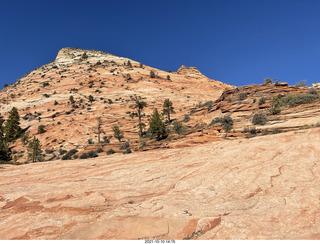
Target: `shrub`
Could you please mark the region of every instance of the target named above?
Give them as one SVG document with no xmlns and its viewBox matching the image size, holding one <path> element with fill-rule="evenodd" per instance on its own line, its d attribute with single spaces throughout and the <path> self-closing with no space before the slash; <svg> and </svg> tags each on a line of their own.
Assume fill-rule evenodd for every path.
<svg viewBox="0 0 320 244">
<path fill-rule="evenodd" d="M 152 70 L 150 72 L 150 78 L 156 78 L 155 72 Z"/>
<path fill-rule="evenodd" d="M 240 93 L 238 96 L 239 100 L 245 100 L 247 98 L 247 94 L 245 93 Z"/>
<path fill-rule="evenodd" d="M 167 75 L 167 80 L 171 80 L 170 75 Z"/>
<path fill-rule="evenodd" d="M 75 103 L 74 98 L 72 95 L 69 97 L 69 100 L 71 104 Z"/>
<path fill-rule="evenodd" d="M 41 134 L 42 134 L 46 132 L 45 128 L 44 130 L 45 126 L 43 125 L 39 125 L 38 128 L 38 132 L 36 133 Z"/>
<path fill-rule="evenodd" d="M 294 106 L 296 105 L 308 103 L 318 99 L 320 99 L 320 97 L 319 95 L 311 94 L 301 94 L 293 95 L 295 94 L 290 94 L 290 95 L 283 97 L 280 100 L 280 106 L 285 106 L 289 105 L 290 106 Z"/>
<path fill-rule="evenodd" d="M 90 102 L 93 102 L 94 101 L 94 97 L 91 95 L 89 95 L 89 98 L 88 98 Z"/>
<path fill-rule="evenodd" d="M 4 88 L 8 87 L 8 84 L 5 83 L 4 86 Z"/>
<path fill-rule="evenodd" d="M 112 149 L 110 149 L 105 153 L 108 155 L 114 154 L 116 152 Z"/>
<path fill-rule="evenodd" d="M 68 150 L 61 149 L 60 147 L 59 152 L 59 154 L 62 155 L 68 152 L 66 151 Z"/>
<path fill-rule="evenodd" d="M 294 87 L 306 87 L 306 81 L 304 80 L 300 81 L 294 85 L 296 86 Z"/>
<path fill-rule="evenodd" d="M 128 154 L 132 152 L 130 148 L 126 148 L 124 152 L 122 153 L 124 154 Z"/>
<path fill-rule="evenodd" d="M 249 133 L 253 135 L 256 135 L 258 131 L 257 131 L 256 127 L 245 127 L 243 130 L 244 133 Z"/>
<path fill-rule="evenodd" d="M 266 98 L 265 97 L 261 97 L 259 100 L 259 105 L 262 105 L 266 103 Z"/>
<path fill-rule="evenodd" d="M 130 146 L 129 142 L 126 142 L 122 144 L 119 148 L 120 150 L 124 150 L 128 148 L 130 148 Z"/>
<path fill-rule="evenodd" d="M 84 153 L 80 155 L 80 159 L 87 159 L 88 157 L 87 153 Z"/>
<path fill-rule="evenodd" d="M 93 139 L 89 138 L 91 139 L 88 139 L 88 144 L 94 144 Z"/>
<path fill-rule="evenodd" d="M 97 153 L 99 153 L 103 152 L 103 149 L 102 148 L 98 148 L 97 151 Z"/>
<path fill-rule="evenodd" d="M 45 149 L 45 153 L 47 154 L 51 154 L 55 151 L 52 149 Z"/>
<path fill-rule="evenodd" d="M 265 115 L 261 113 L 258 113 L 254 114 L 254 115 L 252 119 L 252 123 L 255 125 L 265 125 L 267 123 L 267 119 Z"/>
<path fill-rule="evenodd" d="M 210 124 L 211 125 L 218 123 L 220 123 L 225 132 L 226 132 L 225 137 L 227 137 L 227 134 L 233 127 L 234 122 L 233 121 L 231 117 L 232 116 L 227 115 L 223 117 L 217 117 L 213 120 L 212 121 Z"/>
<path fill-rule="evenodd" d="M 278 106 L 274 107 L 272 107 L 270 111 L 270 114 L 273 115 L 279 114 L 281 111 L 280 107 Z"/>
<path fill-rule="evenodd" d="M 98 157 L 97 152 L 95 151 L 89 151 L 88 153 L 87 151 L 88 158 L 93 158 Z"/>
<path fill-rule="evenodd" d="M 69 151 L 64 155 L 63 156 L 61 159 L 64 160 L 71 160 L 73 155 L 77 153 L 79 151 L 76 149 L 72 149 Z"/>
<path fill-rule="evenodd" d="M 318 95 L 318 93 L 317 89 L 313 88 L 311 88 L 310 90 L 309 88 L 308 94 L 317 95 Z"/>
<path fill-rule="evenodd" d="M 272 79 L 270 78 L 265 78 L 264 80 L 264 84 L 271 84 L 272 83 Z"/>
<path fill-rule="evenodd" d="M 173 124 L 173 131 L 177 134 L 181 135 L 186 133 L 186 129 L 185 126 L 183 126 L 181 122 L 178 121 L 174 121 Z"/>
<path fill-rule="evenodd" d="M 186 123 L 190 121 L 190 115 L 186 114 L 185 113 L 183 121 Z"/>
<path fill-rule="evenodd" d="M 213 105 L 213 101 L 209 100 L 211 101 L 208 101 L 202 104 L 199 104 L 199 107 L 207 107 L 207 110 L 210 111 Z"/>
<path fill-rule="evenodd" d="M 110 143 L 110 141 L 108 137 L 106 136 L 103 137 L 103 142 L 106 143 Z"/>
</svg>

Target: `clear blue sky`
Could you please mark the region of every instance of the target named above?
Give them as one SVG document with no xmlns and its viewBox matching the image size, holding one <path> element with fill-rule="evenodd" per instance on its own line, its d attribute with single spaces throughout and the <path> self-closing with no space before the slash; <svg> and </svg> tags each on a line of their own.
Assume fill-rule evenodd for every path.
<svg viewBox="0 0 320 244">
<path fill-rule="evenodd" d="M 320 1 L 316 0 L 182 0 L 171 1 L 107 0 L 102 1 L 92 0 L 83 1 L 79 0 L 20 0 L 0 0 L 0 88 L 6 83 L 10 84 L 31 70 L 55 59 L 58 50 L 64 47 L 73 47 L 102 50 L 116 55 L 130 58 L 160 69 L 176 71 L 181 65 L 195 66 L 208 77 L 238 86 L 262 83 L 265 77 L 277 78 L 292 85 L 301 80 L 307 80 L 307 85 L 320 80 Z"/>
</svg>

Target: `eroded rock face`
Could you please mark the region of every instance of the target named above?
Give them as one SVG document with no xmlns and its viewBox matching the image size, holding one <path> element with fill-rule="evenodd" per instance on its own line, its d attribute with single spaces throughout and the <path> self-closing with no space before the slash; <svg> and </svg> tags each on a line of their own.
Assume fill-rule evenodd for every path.
<svg viewBox="0 0 320 244">
<path fill-rule="evenodd" d="M 183 65 L 177 70 L 177 74 L 189 76 L 191 75 L 192 77 L 192 75 L 199 76 L 204 76 L 196 67 L 192 66 L 191 67 L 187 67 L 184 65 Z"/>
<path fill-rule="evenodd" d="M 319 206 L 320 188 L 320 162 L 320 128 L 307 130 L 266 136 L 243 140 L 223 141 L 204 144 L 188 148 L 157 150 L 126 155 L 116 155 L 87 160 L 57 161 L 17 166 L 2 165 L 0 171 L 1 176 L 0 185 L 0 239 L 7 239 L 236 239 L 320 239 L 320 210 Z"/>
<path fill-rule="evenodd" d="M 0 114 L 6 119 L 10 110 L 15 106 L 18 110 L 21 120 L 21 128 L 28 128 L 31 137 L 36 136 L 43 146 L 43 150 L 54 151 L 43 158 L 56 160 L 60 149 L 70 150 L 76 148 L 81 153 L 98 149 L 87 144 L 90 138 L 95 144 L 98 140 L 97 131 L 98 118 L 101 118 L 101 130 L 105 133 L 100 137 L 106 136 L 110 138 L 113 134 L 112 126 L 117 125 L 125 132 L 125 140 L 131 139 L 131 151 L 139 150 L 138 121 L 136 117 L 132 118 L 130 114 L 136 112 L 130 107 L 135 102 L 131 99 L 136 95 L 141 96 L 148 105 L 143 111 L 142 122 L 148 126 L 148 115 L 151 115 L 154 109 L 162 110 L 164 100 L 168 97 L 172 101 L 176 112 L 171 119 L 182 121 L 200 101 L 204 102 L 218 98 L 224 89 L 234 87 L 224 83 L 210 79 L 202 75 L 189 77 L 175 73 L 171 73 L 151 67 L 133 60 L 94 50 L 87 50 L 72 48 L 64 48 L 59 51 L 55 61 L 40 67 L 32 71 L 13 84 L 0 91 Z M 201 112 L 194 115 L 183 124 L 191 128 L 196 126 L 206 120 L 206 108 L 202 108 Z M 23 163 L 27 161 L 27 150 L 19 139 L 13 146 L 13 150 L 19 152 L 17 161 Z M 119 143 L 115 138 L 111 138 L 110 143 L 103 148 L 105 152 L 112 148 L 118 152 Z M 45 126 L 46 133 L 37 134 L 38 125 Z M 157 74 L 156 78 L 149 77 L 152 70 Z M 154 146 L 146 146 L 143 150 L 148 150 Z M 163 145 L 154 145 L 155 149 Z M 73 102 L 69 101 L 72 95 Z M 127 65 L 130 60 L 131 66 Z M 170 79 L 166 78 L 170 74 Z M 89 100 L 90 96 L 94 100 Z"/>
</svg>

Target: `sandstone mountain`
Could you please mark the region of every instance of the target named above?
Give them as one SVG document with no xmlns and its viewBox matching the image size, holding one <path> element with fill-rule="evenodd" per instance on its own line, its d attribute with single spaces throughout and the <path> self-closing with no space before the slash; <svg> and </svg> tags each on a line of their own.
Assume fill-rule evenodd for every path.
<svg viewBox="0 0 320 244">
<path fill-rule="evenodd" d="M 182 66 L 177 72 L 166 72 L 129 59 L 98 51 L 69 48 L 61 49 L 54 61 L 34 70 L 0 92 L 0 114 L 6 118 L 9 110 L 17 106 L 21 119 L 21 127 L 41 141 L 45 162 L 27 163 L 26 148 L 19 139 L 11 145 L 16 165 L 2 164 L 0 168 L 0 239 L 190 239 L 197 240 L 220 239 L 320 239 L 320 179 L 319 151 L 320 99 L 317 88 L 297 87 L 284 83 L 253 85 L 237 87 L 207 78 L 195 67 Z M 172 125 L 167 124 L 171 131 L 166 139 L 158 141 L 150 137 L 138 138 L 138 119 L 131 116 L 133 111 L 131 107 L 135 95 L 143 97 L 148 104 L 143 113 L 142 121 L 147 124 L 153 109 L 162 110 L 163 101 L 168 97 L 173 103 L 176 113 L 172 115 L 172 121 L 181 121 L 187 130 L 180 134 L 173 133 Z M 61 160 L 63 150 L 78 149 L 75 155 L 102 148 L 98 158 Z M 222 123 L 211 123 L 216 117 L 231 116 L 234 123 L 226 138 Z M 112 128 L 116 124 L 124 131 L 124 138 L 121 143 L 113 137 Z M 101 136 L 107 136 L 110 142 L 97 144 L 97 132 L 99 120 L 101 125 Z M 124 155 L 120 147 L 125 142 L 129 143 L 132 153 Z M 106 150 L 115 149 L 115 154 L 106 156 Z M 44 126 L 45 133 L 38 134 L 39 125 Z M 87 143 L 90 138 L 94 144 Z M 154 78 L 149 75 L 153 70 Z"/>
<path fill-rule="evenodd" d="M 144 112 L 143 122 L 147 124 L 151 113 L 156 108 L 162 111 L 163 101 L 168 97 L 173 103 L 176 114 L 173 115 L 173 119 L 182 121 L 199 102 L 204 103 L 218 98 L 224 89 L 234 87 L 224 83 L 210 79 L 203 75 L 194 67 L 189 68 L 182 66 L 177 73 L 171 73 L 143 65 L 136 61 L 103 52 L 70 48 L 62 48 L 54 61 L 32 71 L 12 85 L 3 89 L 0 93 L 0 99 L 1 103 L 0 114 L 6 117 L 11 107 L 17 107 L 21 118 L 21 126 L 28 129 L 31 136 L 36 135 L 42 143 L 44 149 L 56 151 L 60 149 L 68 150 L 75 148 L 81 151 L 90 150 L 92 146 L 88 145 L 89 138 L 97 143 L 97 134 L 98 118 L 101 118 L 101 136 L 113 136 L 112 126 L 117 125 L 124 131 L 125 140 L 130 139 L 133 147 L 138 148 L 138 120 L 130 116 L 133 111 L 130 107 L 133 103 L 132 99 L 135 95 L 143 97 L 148 104 Z M 206 116 L 191 116 L 190 121 L 184 123 L 191 130 L 207 120 Z M 104 148 L 106 150 L 114 145 L 118 148 L 117 140 L 112 138 L 111 143 Z M 40 125 L 45 127 L 46 133 L 37 135 L 37 129 Z M 26 162 L 26 154 L 19 154 L 19 162 Z M 18 142 L 15 151 L 23 151 Z M 155 78 L 149 77 L 152 70 L 155 74 Z M 70 104 L 70 96 L 73 96 L 74 103 Z M 46 158 L 55 158 L 53 154 Z M 154 146 L 148 144 L 146 149 Z M 131 66 L 126 65 L 130 60 Z M 92 95 L 93 101 L 88 100 Z"/>
</svg>

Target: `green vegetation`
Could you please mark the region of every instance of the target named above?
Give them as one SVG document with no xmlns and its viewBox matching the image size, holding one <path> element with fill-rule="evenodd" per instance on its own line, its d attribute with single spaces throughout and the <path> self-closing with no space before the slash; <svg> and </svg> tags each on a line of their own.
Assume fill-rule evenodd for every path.
<svg viewBox="0 0 320 244">
<path fill-rule="evenodd" d="M 254 115 L 252 119 L 252 124 L 257 125 L 265 125 L 267 123 L 267 119 L 265 115 L 261 113 L 258 113 L 254 114 Z"/>
<path fill-rule="evenodd" d="M 265 97 L 261 97 L 259 100 L 259 106 L 260 106 L 266 103 L 266 98 Z"/>
<path fill-rule="evenodd" d="M 238 96 L 239 100 L 245 100 L 247 98 L 247 94 L 245 93 L 240 93 Z"/>
<path fill-rule="evenodd" d="M 185 126 L 183 126 L 183 124 L 179 121 L 174 121 L 173 124 L 173 128 L 172 128 L 175 133 L 181 135 L 186 133 L 186 131 L 187 131 Z"/>
<path fill-rule="evenodd" d="M 71 96 L 69 98 L 70 103 L 73 104 L 75 103 L 74 98 L 71 94 Z"/>
<path fill-rule="evenodd" d="M 80 157 L 80 159 L 94 158 L 99 156 L 98 155 L 96 151 L 89 151 L 89 152 L 81 154 Z"/>
<path fill-rule="evenodd" d="M 7 142 L 5 137 L 3 123 L 4 121 L 1 115 L 0 116 L 0 165 L 3 162 L 9 161 L 11 158 L 11 152 L 9 148 L 9 146 Z"/>
<path fill-rule="evenodd" d="M 170 75 L 167 75 L 167 80 L 171 80 Z"/>
<path fill-rule="evenodd" d="M 115 152 L 112 148 L 110 149 L 105 153 L 108 155 L 114 154 Z"/>
<path fill-rule="evenodd" d="M 85 53 L 87 52 L 84 52 L 81 58 L 83 59 L 87 59 L 88 57 L 89 56 Z"/>
<path fill-rule="evenodd" d="M 150 72 L 150 78 L 156 78 L 155 72 L 152 70 Z"/>
<path fill-rule="evenodd" d="M 272 79 L 270 78 L 265 78 L 264 80 L 264 84 L 272 84 Z"/>
<path fill-rule="evenodd" d="M 294 85 L 297 87 L 306 87 L 306 82 L 307 81 L 303 80 L 298 82 Z"/>
<path fill-rule="evenodd" d="M 119 126 L 115 125 L 113 128 L 114 133 L 114 137 L 119 140 L 120 143 L 121 141 L 121 139 L 124 138 L 123 132 L 120 130 Z"/>
<path fill-rule="evenodd" d="M 174 109 L 173 104 L 169 99 L 170 98 L 168 98 L 164 100 L 163 109 L 163 114 L 166 115 L 167 115 L 168 119 L 169 124 L 171 121 L 170 115 L 175 113 Z"/>
<path fill-rule="evenodd" d="M 210 124 L 211 125 L 218 123 L 220 123 L 221 124 L 224 131 L 226 132 L 225 136 L 226 138 L 228 133 L 233 127 L 233 125 L 234 123 L 231 117 L 232 116 L 227 115 L 223 117 L 217 117 L 213 120 L 212 121 Z"/>
<path fill-rule="evenodd" d="M 103 142 L 106 143 L 110 143 L 110 141 L 108 137 L 107 136 L 103 136 Z"/>
<path fill-rule="evenodd" d="M 318 93 L 317 89 L 313 88 L 312 88 L 308 90 L 308 94 L 317 95 L 318 95 Z"/>
<path fill-rule="evenodd" d="M 21 136 L 22 132 L 22 130 L 20 126 L 20 118 L 18 113 L 17 108 L 13 107 L 9 114 L 8 118 L 5 124 L 4 130 L 7 143 L 8 142 L 12 142 Z"/>
<path fill-rule="evenodd" d="M 293 106 L 301 104 L 309 103 L 315 100 L 316 100 L 320 99 L 320 96 L 315 94 L 301 94 L 293 95 L 295 94 L 290 94 L 290 95 L 283 97 L 280 98 L 280 106 Z"/>
<path fill-rule="evenodd" d="M 90 94 L 88 98 L 90 102 L 93 102 L 94 101 L 94 97 L 91 95 Z"/>
<path fill-rule="evenodd" d="M 32 162 L 36 162 L 41 160 L 41 153 L 42 153 L 40 141 L 35 137 L 34 137 L 32 141 L 29 142 L 28 149 L 28 157 Z"/>
<path fill-rule="evenodd" d="M 38 128 L 37 134 L 42 134 L 46 132 L 45 128 L 44 130 L 45 126 L 46 125 L 39 125 Z"/>
<path fill-rule="evenodd" d="M 152 137 L 155 137 L 158 141 L 167 137 L 166 125 L 165 124 L 163 121 L 162 117 L 159 113 L 157 109 L 158 108 L 154 109 L 153 113 L 150 119 L 149 126 L 149 130 L 151 134 Z"/>
<path fill-rule="evenodd" d="M 211 110 L 213 105 L 213 101 L 209 100 L 211 101 L 208 101 L 202 104 L 203 103 L 199 103 L 198 107 L 200 108 L 203 107 L 207 107 L 207 110 L 210 111 Z"/>
<path fill-rule="evenodd" d="M 134 117 L 138 117 L 139 121 L 138 125 L 139 129 L 139 136 L 141 137 L 143 134 L 143 130 L 146 126 L 141 120 L 143 115 L 142 112 L 145 107 L 147 107 L 147 103 L 139 96 L 137 96 L 135 95 L 132 99 L 134 102 L 134 104 L 129 107 L 135 110 L 135 112 L 131 113 L 131 116 Z"/>
<path fill-rule="evenodd" d="M 131 153 L 130 144 L 129 142 L 126 142 L 122 144 L 119 148 L 120 150 L 124 150 L 123 154 L 127 154 Z"/>
<path fill-rule="evenodd" d="M 63 156 L 61 159 L 64 160 L 71 160 L 73 155 L 74 155 L 79 151 L 76 149 L 72 149 L 65 154 Z"/>
<path fill-rule="evenodd" d="M 256 127 L 246 127 L 243 129 L 243 133 L 249 133 L 253 135 L 256 135 L 258 131 L 257 131 Z"/>
</svg>

